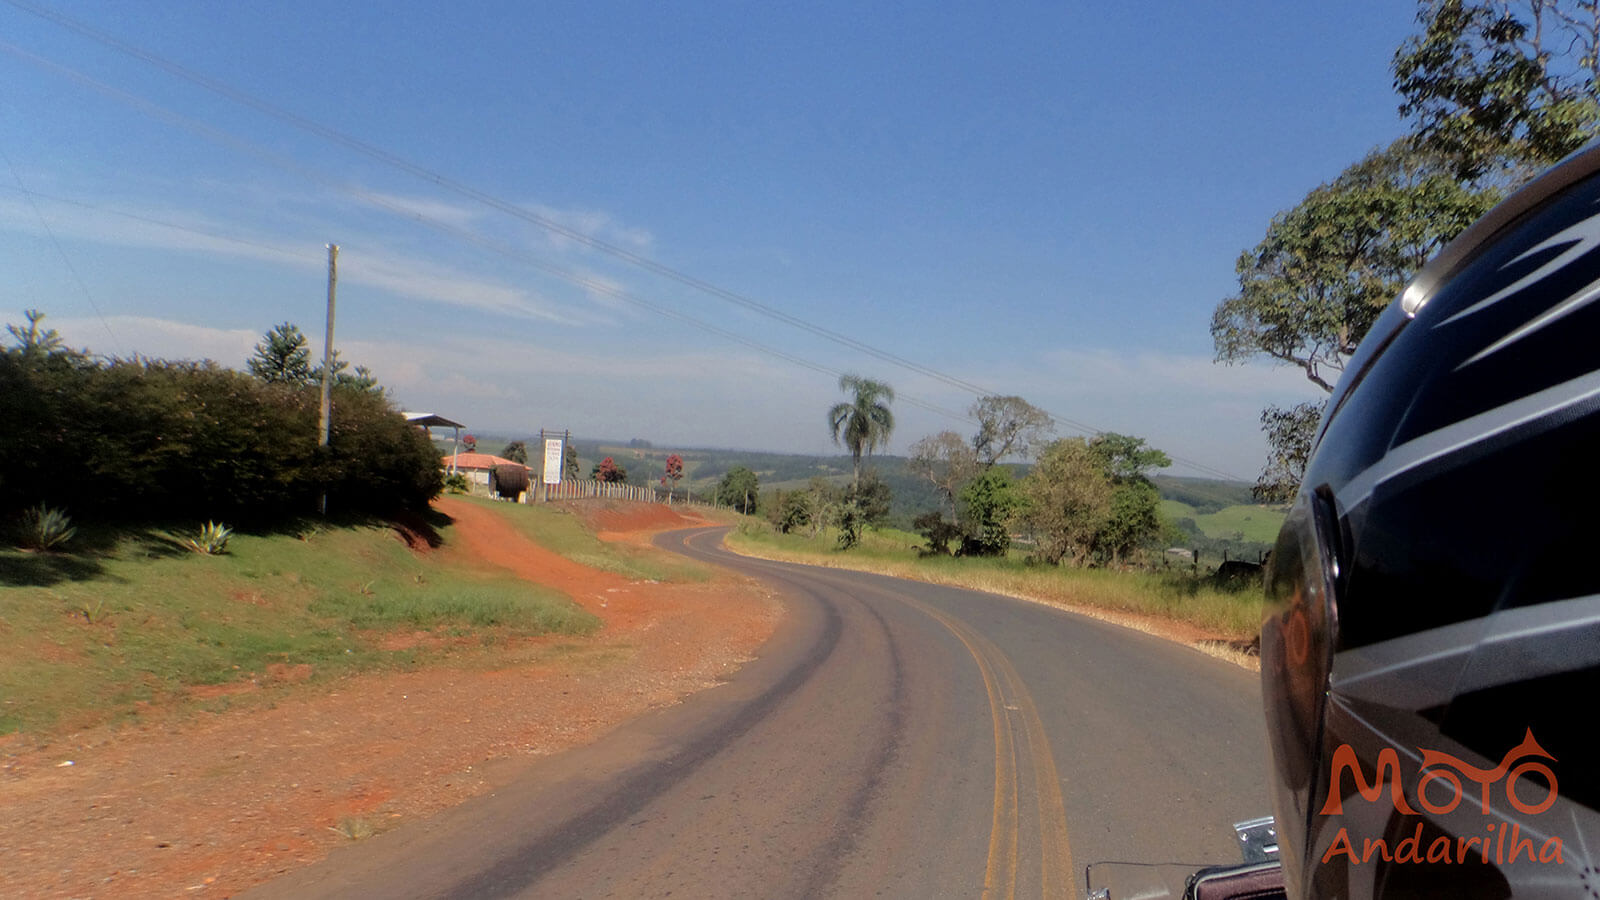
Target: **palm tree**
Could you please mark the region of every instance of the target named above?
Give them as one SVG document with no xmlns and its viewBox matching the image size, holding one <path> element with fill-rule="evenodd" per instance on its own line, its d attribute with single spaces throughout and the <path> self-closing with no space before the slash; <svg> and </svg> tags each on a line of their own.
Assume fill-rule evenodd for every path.
<svg viewBox="0 0 1600 900">
<path fill-rule="evenodd" d="M 862 455 L 887 446 L 894 424 L 894 419 L 888 404 L 894 401 L 894 390 L 887 384 L 852 374 L 846 374 L 840 377 L 840 390 L 854 395 L 853 402 L 838 403 L 829 410 L 828 418 L 834 442 L 849 447 L 854 465 L 853 484 L 859 484 Z"/>
</svg>

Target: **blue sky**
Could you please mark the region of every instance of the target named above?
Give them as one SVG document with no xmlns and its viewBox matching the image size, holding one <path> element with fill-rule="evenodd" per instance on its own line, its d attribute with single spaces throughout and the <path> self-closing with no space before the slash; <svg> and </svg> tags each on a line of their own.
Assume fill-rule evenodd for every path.
<svg viewBox="0 0 1600 900">
<path fill-rule="evenodd" d="M 1415 24 L 1408 3 L 878 4 L 640 3 L 126 4 L 25 0 L 517 208 L 962 381 L 1025 398 L 1067 419 L 1136 435 L 1201 466 L 1253 479 L 1265 454 L 1256 419 L 1262 405 L 1319 396 L 1291 369 L 1212 364 L 1210 311 L 1236 287 L 1233 264 L 1272 217 L 1364 153 L 1401 135 L 1387 62 Z M 326 242 L 341 244 L 338 343 L 346 358 L 370 365 L 404 407 L 441 412 L 497 435 L 552 428 L 673 445 L 830 452 L 823 413 L 841 397 L 828 370 L 877 376 L 921 404 L 900 402 L 893 452 L 936 430 L 972 425 L 926 407 L 964 411 L 974 395 L 664 278 L 209 91 L 71 29 L 0 1 L 0 311 L 10 323 L 37 306 L 75 343 L 103 353 L 212 358 L 238 366 L 267 327 L 294 320 L 320 342 Z M 781 353 L 776 356 L 682 322 L 686 315 Z M 617 298 L 617 291 L 678 316 L 672 319 Z"/>
</svg>

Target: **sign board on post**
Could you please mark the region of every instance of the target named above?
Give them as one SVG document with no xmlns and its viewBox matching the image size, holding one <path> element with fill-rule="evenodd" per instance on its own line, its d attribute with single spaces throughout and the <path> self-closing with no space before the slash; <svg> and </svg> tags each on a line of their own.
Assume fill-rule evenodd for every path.
<svg viewBox="0 0 1600 900">
<path fill-rule="evenodd" d="M 544 444 L 543 483 L 548 485 L 561 483 L 564 466 L 564 440 L 560 438 L 546 438 Z"/>
</svg>

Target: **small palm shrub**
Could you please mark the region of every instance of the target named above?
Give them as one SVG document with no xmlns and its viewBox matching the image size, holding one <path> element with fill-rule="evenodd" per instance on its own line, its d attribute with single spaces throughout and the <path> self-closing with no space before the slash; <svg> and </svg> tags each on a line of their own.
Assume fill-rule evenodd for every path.
<svg viewBox="0 0 1600 900">
<path fill-rule="evenodd" d="M 43 503 L 24 511 L 21 520 L 21 545 L 31 549 L 49 551 L 62 547 L 74 537 L 77 529 L 71 523 L 70 517 L 62 510 L 49 508 Z"/>
<path fill-rule="evenodd" d="M 208 521 L 200 530 L 197 537 L 188 539 L 184 542 L 187 547 L 197 553 L 208 555 L 219 555 L 226 552 L 227 545 L 232 533 L 231 529 L 224 524 L 212 521 Z"/>
<path fill-rule="evenodd" d="M 470 490 L 470 484 L 466 476 L 460 473 L 452 473 L 444 478 L 444 486 L 446 490 L 453 494 L 467 494 Z"/>
</svg>

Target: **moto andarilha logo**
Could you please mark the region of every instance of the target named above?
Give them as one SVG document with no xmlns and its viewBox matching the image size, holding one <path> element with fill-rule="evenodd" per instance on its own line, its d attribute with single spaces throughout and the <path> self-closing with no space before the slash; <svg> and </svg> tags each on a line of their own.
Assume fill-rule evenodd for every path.
<svg viewBox="0 0 1600 900">
<path fill-rule="evenodd" d="M 1520 825 L 1490 818 L 1491 799 L 1499 785 L 1508 806 L 1526 816 L 1537 816 L 1553 807 L 1559 790 L 1556 775 L 1548 764 L 1557 761 L 1538 744 L 1530 729 L 1520 744 L 1508 751 L 1497 767 L 1481 769 L 1445 752 L 1420 748 L 1423 760 L 1412 792 L 1402 783 L 1398 752 L 1389 746 L 1379 752 L 1372 783 L 1367 781 L 1355 752 L 1347 743 L 1339 746 L 1332 757 L 1330 789 L 1319 814 L 1343 815 L 1347 775 L 1359 796 L 1368 802 L 1380 802 L 1386 789 L 1396 812 L 1418 817 L 1417 807 L 1430 816 L 1450 816 L 1468 799 L 1468 784 L 1477 785 L 1472 799 L 1485 818 L 1483 835 L 1435 836 L 1424 845 L 1424 822 L 1418 821 L 1413 832 L 1391 843 L 1386 839 L 1362 838 L 1359 848 L 1342 826 L 1320 861 L 1326 864 L 1342 856 L 1352 865 L 1377 860 L 1396 863 L 1437 864 L 1491 863 L 1501 867 L 1518 861 L 1563 864 L 1561 838 L 1552 836 L 1538 841 L 1523 834 Z"/>
</svg>

